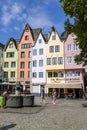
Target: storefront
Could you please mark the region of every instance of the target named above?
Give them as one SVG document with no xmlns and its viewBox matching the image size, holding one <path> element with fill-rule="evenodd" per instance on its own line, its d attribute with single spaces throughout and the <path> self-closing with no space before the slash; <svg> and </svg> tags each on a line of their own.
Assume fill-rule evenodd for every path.
<svg viewBox="0 0 87 130">
<path fill-rule="evenodd" d="M 52 93 L 54 89 L 56 90 L 58 97 L 63 98 L 67 97 L 66 96 L 66 95 L 70 97 L 80 98 L 79 97 L 79 93 L 80 93 L 82 89 L 81 84 L 47 84 L 46 86 L 46 90 L 48 94 L 48 96 Z"/>
</svg>

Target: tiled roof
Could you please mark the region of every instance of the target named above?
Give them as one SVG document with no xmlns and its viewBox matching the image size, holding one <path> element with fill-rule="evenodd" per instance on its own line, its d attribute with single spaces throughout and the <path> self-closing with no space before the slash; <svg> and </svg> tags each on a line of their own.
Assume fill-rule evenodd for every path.
<svg viewBox="0 0 87 130">
<path fill-rule="evenodd" d="M 37 40 L 38 36 L 42 30 L 41 28 L 35 28 L 37 29 L 32 29 L 32 34 L 35 41 Z"/>
<path fill-rule="evenodd" d="M 66 31 L 64 31 L 61 35 L 61 40 L 64 41 L 67 39 L 68 35 Z"/>
<path fill-rule="evenodd" d="M 1 42 L 0 45 L 0 46 L 3 50 L 5 46 L 5 44 L 4 46 Z"/>
<path fill-rule="evenodd" d="M 46 42 L 48 42 L 50 35 L 50 33 L 46 34 L 43 34 L 43 36 Z"/>
</svg>

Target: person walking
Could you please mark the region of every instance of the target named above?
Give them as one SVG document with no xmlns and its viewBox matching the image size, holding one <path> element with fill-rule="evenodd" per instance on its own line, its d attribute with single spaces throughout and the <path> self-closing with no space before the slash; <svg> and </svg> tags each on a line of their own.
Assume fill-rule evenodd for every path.
<svg viewBox="0 0 87 130">
<path fill-rule="evenodd" d="M 4 105 L 3 103 L 4 108 L 6 108 L 6 104 L 7 98 L 9 95 L 9 90 L 7 88 L 2 94 L 2 95 L 4 99 Z"/>
<path fill-rule="evenodd" d="M 56 104 L 57 95 L 56 90 L 53 90 L 53 104 Z"/>
<path fill-rule="evenodd" d="M 41 102 L 45 104 L 45 94 L 44 87 L 41 87 Z"/>
</svg>

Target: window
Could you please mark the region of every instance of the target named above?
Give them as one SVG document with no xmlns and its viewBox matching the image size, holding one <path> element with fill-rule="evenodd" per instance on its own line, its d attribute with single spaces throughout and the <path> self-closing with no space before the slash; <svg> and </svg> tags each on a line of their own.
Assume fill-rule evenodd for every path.
<svg viewBox="0 0 87 130">
<path fill-rule="evenodd" d="M 56 46 L 55 47 L 55 52 L 60 52 L 60 46 L 58 45 Z"/>
<path fill-rule="evenodd" d="M 32 44 L 31 43 L 27 43 L 26 46 L 26 48 L 31 48 L 32 46 Z"/>
<path fill-rule="evenodd" d="M 7 52 L 6 54 L 6 58 L 8 58 L 11 57 L 9 58 L 14 57 L 14 52 Z"/>
<path fill-rule="evenodd" d="M 55 65 L 57 64 L 57 58 L 52 58 L 52 64 Z"/>
<path fill-rule="evenodd" d="M 37 73 L 35 72 L 33 72 L 32 76 L 33 78 L 37 78 Z"/>
<path fill-rule="evenodd" d="M 58 57 L 58 64 L 63 64 L 63 58 L 62 57 Z"/>
<path fill-rule="evenodd" d="M 67 50 L 70 51 L 71 49 L 71 44 L 68 44 L 67 46 Z"/>
<path fill-rule="evenodd" d="M 53 72 L 53 77 L 57 77 L 57 72 Z"/>
<path fill-rule="evenodd" d="M 34 60 L 33 63 L 33 67 L 36 67 L 37 65 L 37 60 Z"/>
<path fill-rule="evenodd" d="M 27 34 L 25 37 L 25 40 L 29 40 L 29 36 Z"/>
<path fill-rule="evenodd" d="M 28 78 L 30 78 L 30 71 L 28 71 Z"/>
<path fill-rule="evenodd" d="M 4 67 L 9 67 L 9 63 L 8 62 L 4 62 Z"/>
<path fill-rule="evenodd" d="M 14 44 L 12 41 L 9 45 L 9 48 L 13 48 Z"/>
<path fill-rule="evenodd" d="M 30 58 L 30 50 L 28 53 L 28 58 Z"/>
<path fill-rule="evenodd" d="M 43 49 L 41 49 L 43 48 L 39 49 L 39 55 L 43 55 Z"/>
<path fill-rule="evenodd" d="M 52 72 L 48 72 L 48 76 L 49 78 L 52 77 Z"/>
<path fill-rule="evenodd" d="M 33 51 L 33 55 L 37 55 L 37 49 L 34 49 Z"/>
<path fill-rule="evenodd" d="M 16 67 L 16 62 L 11 62 L 11 67 Z"/>
<path fill-rule="evenodd" d="M 47 65 L 51 65 L 51 58 L 47 58 Z"/>
<path fill-rule="evenodd" d="M 51 53 L 54 52 L 54 46 L 50 46 L 49 49 L 50 54 Z"/>
<path fill-rule="evenodd" d="M 42 39 L 39 39 L 39 43 L 42 43 Z"/>
<path fill-rule="evenodd" d="M 21 56 L 19 57 L 24 58 L 25 58 L 25 52 L 21 52 Z"/>
<path fill-rule="evenodd" d="M 20 71 L 20 78 L 24 78 L 24 71 Z"/>
<path fill-rule="evenodd" d="M 39 65 L 40 67 L 43 66 L 43 60 L 39 60 Z"/>
<path fill-rule="evenodd" d="M 71 35 L 71 37 L 74 37 L 75 36 L 73 32 Z"/>
<path fill-rule="evenodd" d="M 20 62 L 20 68 L 25 68 L 25 62 Z"/>
<path fill-rule="evenodd" d="M 78 45 L 76 44 L 73 45 L 73 50 L 78 50 Z"/>
<path fill-rule="evenodd" d="M 8 72 L 4 72 L 4 78 L 8 78 Z"/>
<path fill-rule="evenodd" d="M 72 57 L 67 57 L 67 62 L 68 64 L 72 63 Z"/>
<path fill-rule="evenodd" d="M 21 47 L 22 49 L 31 48 L 32 44 L 31 46 L 31 43 L 25 43 L 21 45 Z"/>
<path fill-rule="evenodd" d="M 11 77 L 15 77 L 15 72 L 11 72 Z"/>
<path fill-rule="evenodd" d="M 66 73 L 67 77 L 72 77 L 72 71 L 69 71 Z"/>
<path fill-rule="evenodd" d="M 30 68 L 30 60 L 28 63 L 28 68 Z"/>
<path fill-rule="evenodd" d="M 64 73 L 62 72 L 58 72 L 58 77 L 63 77 L 64 75 Z"/>
<path fill-rule="evenodd" d="M 52 38 L 52 40 L 56 40 L 56 35 L 53 35 Z"/>
<path fill-rule="evenodd" d="M 43 78 L 43 72 L 39 72 L 39 78 Z"/>
<path fill-rule="evenodd" d="M 79 71 L 75 71 L 77 72 L 74 72 L 74 76 L 77 76 L 75 77 L 80 76 L 80 72 Z"/>
</svg>

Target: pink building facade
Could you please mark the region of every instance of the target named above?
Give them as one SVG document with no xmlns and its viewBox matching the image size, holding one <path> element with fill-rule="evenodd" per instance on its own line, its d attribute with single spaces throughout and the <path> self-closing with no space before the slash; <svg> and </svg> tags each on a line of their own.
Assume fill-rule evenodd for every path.
<svg viewBox="0 0 87 130">
<path fill-rule="evenodd" d="M 82 85 L 84 85 L 83 82 L 83 66 L 84 65 L 75 63 L 75 55 L 79 54 L 80 52 L 80 50 L 76 42 L 75 41 L 76 36 L 72 33 L 73 34 L 69 34 L 67 37 L 65 42 L 64 43 L 64 51 L 65 49 L 64 54 L 64 56 L 65 60 L 64 58 L 65 66 L 65 83 L 67 84 L 68 88 L 68 90 L 66 91 L 70 92 L 68 91 L 72 92 L 72 91 L 74 92 L 76 97 L 78 98 L 79 96 L 80 90 L 82 89 Z"/>
</svg>

